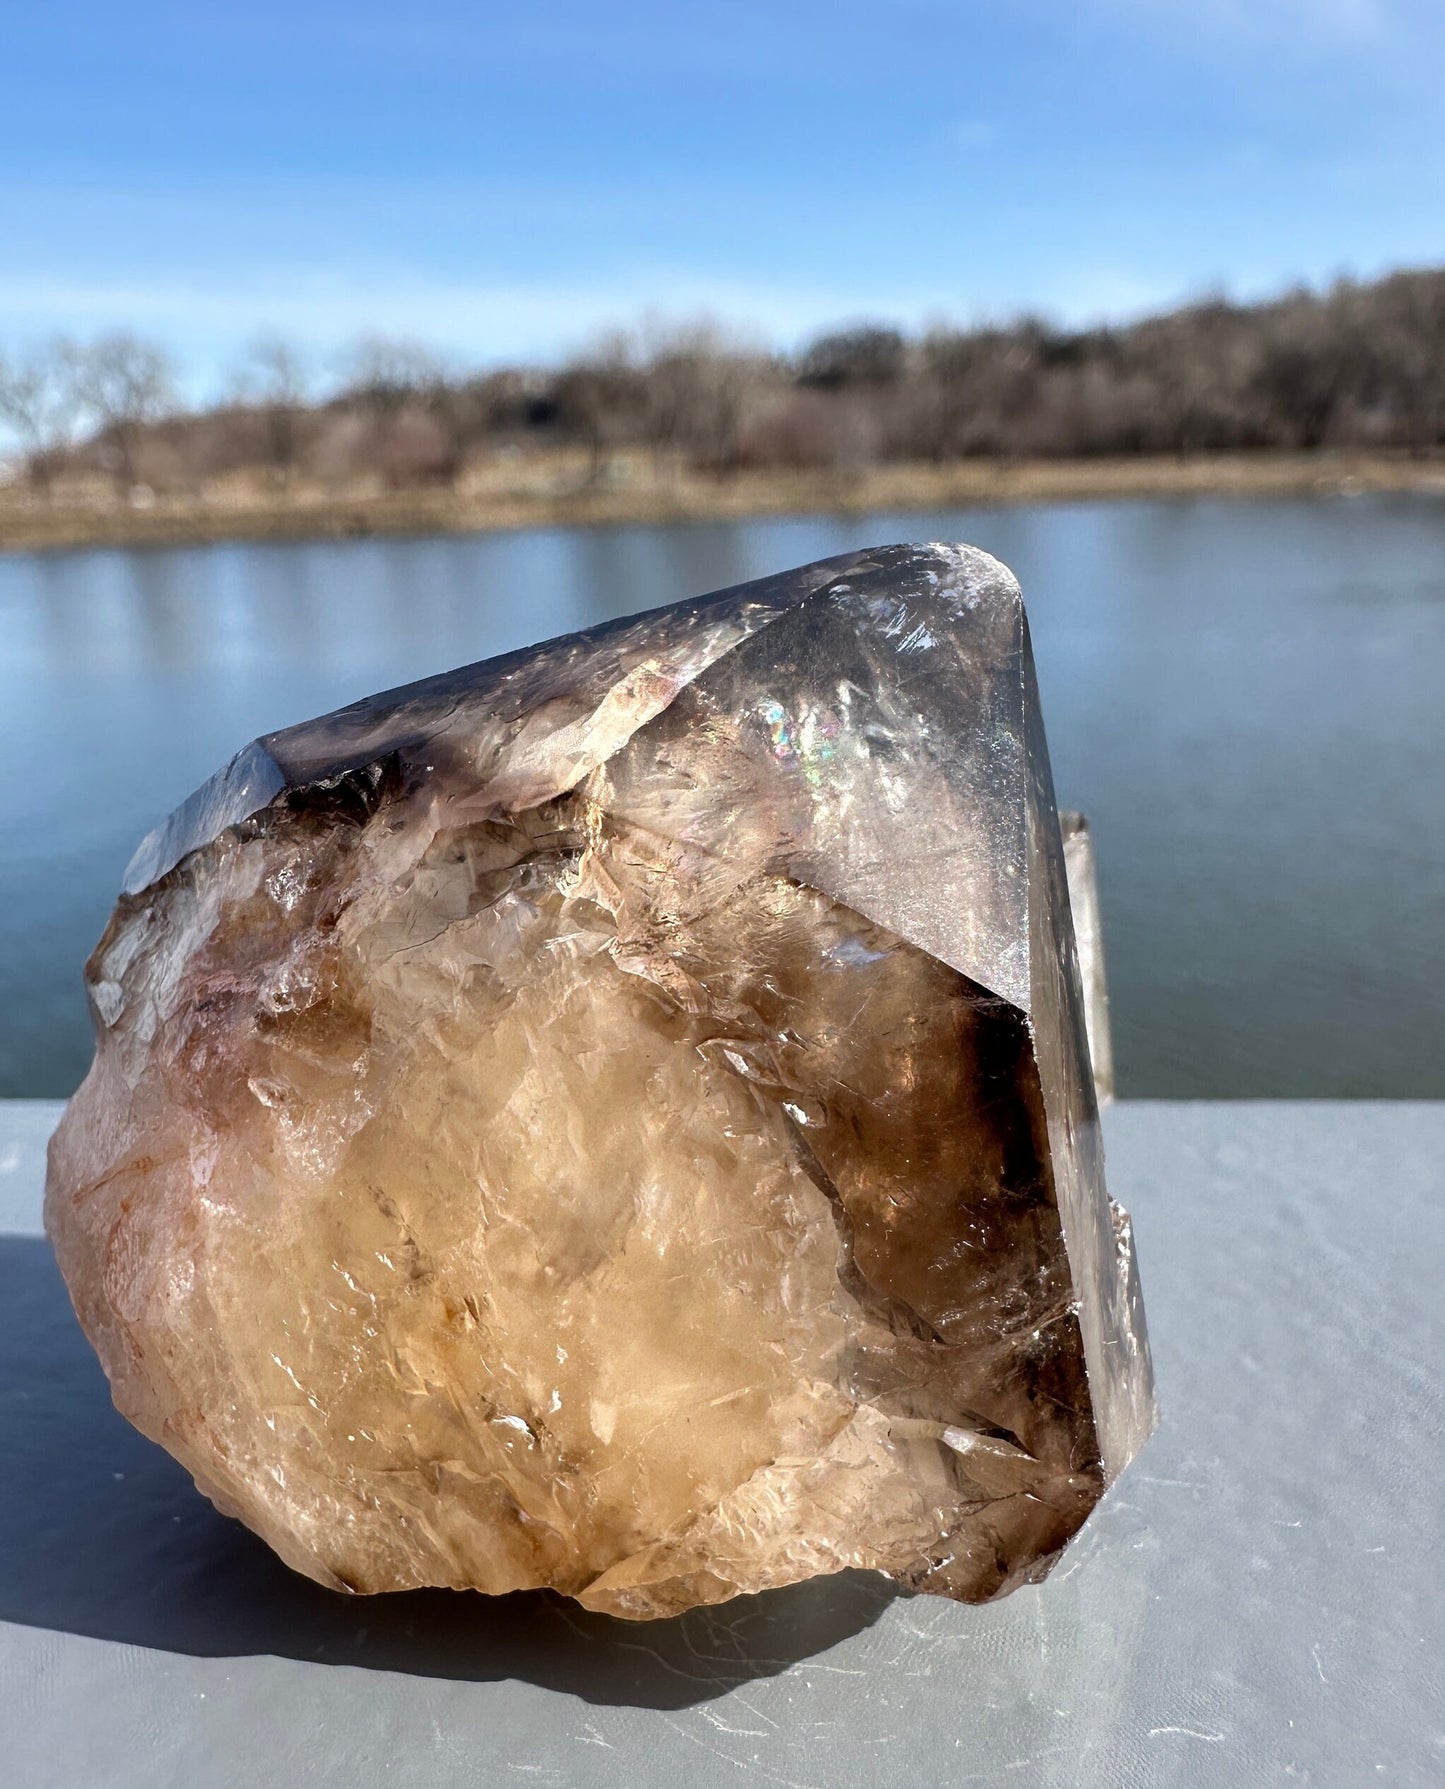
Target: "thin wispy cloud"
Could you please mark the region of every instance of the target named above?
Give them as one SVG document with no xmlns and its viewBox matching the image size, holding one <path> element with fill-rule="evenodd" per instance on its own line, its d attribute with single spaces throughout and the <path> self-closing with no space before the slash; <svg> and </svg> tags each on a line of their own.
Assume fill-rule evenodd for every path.
<svg viewBox="0 0 1445 1789">
<path fill-rule="evenodd" d="M 1218 286 L 1240 295 L 1445 256 L 1445 174 L 1434 72 L 1445 55 L 1445 13 L 1431 0 L 1085 0 L 1016 0 L 1002 8 L 940 0 L 802 0 L 782 10 L 747 0 L 704 14 L 660 0 L 622 0 L 602 11 L 582 0 L 498 0 L 483 10 L 452 0 L 174 8 L 138 0 L 123 16 L 86 0 L 57 0 L 8 20 L 0 69 L 0 337 L 128 325 L 166 336 L 208 376 L 257 328 L 275 328 L 325 348 L 364 330 L 413 335 L 475 360 L 558 358 L 600 330 L 654 308 L 673 317 L 711 313 L 782 346 L 845 317 L 993 319 L 1032 309 L 1068 322 L 1131 314 Z"/>
<path fill-rule="evenodd" d="M 943 140 L 962 150 L 981 150 L 990 148 L 998 142 L 1000 133 L 998 127 L 992 120 L 980 117 L 966 117 L 948 121 L 941 127 L 940 134 Z"/>
<path fill-rule="evenodd" d="M 1198 0 L 1184 8 L 1169 0 L 1102 0 L 1102 10 L 1160 24 L 1166 29 L 1199 36 L 1203 34 L 1255 41 L 1268 36 L 1309 44 L 1319 40 L 1344 45 L 1383 40 L 1397 20 L 1401 9 L 1389 0 Z"/>
</svg>

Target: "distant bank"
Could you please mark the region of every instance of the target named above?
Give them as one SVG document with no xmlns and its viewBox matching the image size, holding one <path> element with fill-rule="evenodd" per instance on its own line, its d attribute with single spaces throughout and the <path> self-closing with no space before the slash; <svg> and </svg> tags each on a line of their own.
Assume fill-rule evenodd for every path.
<svg viewBox="0 0 1445 1789">
<path fill-rule="evenodd" d="M 1343 451 L 1333 452 L 994 461 L 885 465 L 852 472 L 810 470 L 656 476 L 643 456 L 620 456 L 597 469 L 570 452 L 493 464 L 457 486 L 392 490 L 360 485 L 343 489 L 299 485 L 280 491 L 259 481 L 232 481 L 189 493 L 136 491 L 128 506 L 107 495 L 47 502 L 20 488 L 0 489 L 0 550 L 18 550 L 485 531 L 552 526 L 700 521 L 790 514 L 928 510 L 1049 501 L 1201 496 L 1263 496 L 1404 491 L 1445 492 L 1445 461 Z"/>
</svg>

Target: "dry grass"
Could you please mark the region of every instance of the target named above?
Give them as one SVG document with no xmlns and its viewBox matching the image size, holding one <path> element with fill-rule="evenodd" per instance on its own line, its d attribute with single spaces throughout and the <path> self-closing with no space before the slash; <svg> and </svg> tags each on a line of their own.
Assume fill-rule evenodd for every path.
<svg viewBox="0 0 1445 1789">
<path fill-rule="evenodd" d="M 281 491 L 256 476 L 239 475 L 182 492 L 140 493 L 140 502 L 123 503 L 104 484 L 71 485 L 44 502 L 22 488 L 0 489 L 0 550 L 165 544 L 235 539 L 289 539 L 491 530 L 541 526 L 670 522 L 789 514 L 924 510 L 1040 501 L 1210 495 L 1255 496 L 1399 490 L 1445 491 L 1445 463 L 1358 452 L 1109 459 L 884 465 L 860 471 L 748 471 L 720 479 L 679 470 L 658 471 L 646 454 L 618 454 L 596 478 L 580 453 L 495 457 L 472 470 L 453 488 L 392 491 L 361 483 L 343 489 L 299 482 Z"/>
</svg>

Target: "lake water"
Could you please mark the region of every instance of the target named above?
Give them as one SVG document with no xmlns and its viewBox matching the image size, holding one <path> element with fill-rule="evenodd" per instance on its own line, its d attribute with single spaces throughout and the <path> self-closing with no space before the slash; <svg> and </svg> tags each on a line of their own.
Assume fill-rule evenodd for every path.
<svg viewBox="0 0 1445 1789">
<path fill-rule="evenodd" d="M 63 1095 L 85 1071 L 90 1045 L 80 974 L 137 838 L 247 739 L 381 688 L 591 623 L 885 539 L 962 539 L 986 547 L 1018 571 L 1028 599 L 1059 798 L 1088 812 L 1097 835 L 1121 1092 L 1134 1096 L 1445 1096 L 1445 502 L 1414 496 L 1272 501 L 1162 501 L 412 539 L 0 557 L 0 1095 Z"/>
</svg>

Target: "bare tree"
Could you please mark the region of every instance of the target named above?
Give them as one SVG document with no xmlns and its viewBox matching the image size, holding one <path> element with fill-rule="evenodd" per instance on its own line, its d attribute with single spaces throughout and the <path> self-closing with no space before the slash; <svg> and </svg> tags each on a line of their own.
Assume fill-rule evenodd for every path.
<svg viewBox="0 0 1445 1789">
<path fill-rule="evenodd" d="M 801 356 L 798 371 L 798 383 L 830 390 L 859 385 L 888 385 L 903 377 L 908 349 L 901 331 L 889 325 L 861 324 L 842 330 L 830 331 L 814 339 Z"/>
<path fill-rule="evenodd" d="M 0 416 L 19 438 L 31 486 L 48 501 L 51 497 L 57 461 L 74 440 L 81 412 L 77 356 L 74 344 L 65 338 L 56 338 L 47 344 L 34 346 L 11 357 L 0 356 Z"/>
<path fill-rule="evenodd" d="M 1251 387 L 1262 408 L 1270 431 L 1292 445 L 1308 450 L 1320 448 L 1330 436 L 1334 419 L 1346 398 L 1360 361 L 1349 307 L 1340 297 L 1321 299 L 1303 289 L 1256 313 L 1253 322 L 1256 364 Z"/>
<path fill-rule="evenodd" d="M 279 336 L 268 334 L 254 339 L 234 383 L 238 400 L 258 411 L 263 425 L 268 467 L 272 481 L 283 488 L 289 484 L 301 455 L 311 389 L 311 371 L 299 350 Z"/>
<path fill-rule="evenodd" d="M 438 357 L 427 347 L 415 341 L 374 334 L 360 338 L 343 361 L 343 386 L 347 396 L 379 412 L 394 412 L 410 400 L 424 395 L 444 380 L 444 370 Z"/>
<path fill-rule="evenodd" d="M 644 346 L 637 379 L 643 430 L 655 454 L 678 453 L 695 466 L 718 473 L 737 464 L 748 397 L 761 384 L 782 382 L 761 355 L 729 337 L 715 325 L 706 321 L 670 330 L 656 330 Z"/>
<path fill-rule="evenodd" d="M 1133 375 L 1135 383 L 1121 445 L 1129 451 L 1172 451 L 1180 457 L 1239 443 L 1248 384 L 1257 373 L 1258 345 L 1245 330 L 1248 351 L 1241 358 L 1237 314 L 1224 299 L 1214 297 L 1119 332 L 1098 332 L 1081 357 L 1093 366 L 1103 365 L 1112 375 L 1112 385 L 1119 391 Z"/>
<path fill-rule="evenodd" d="M 344 397 L 371 417 L 371 458 L 390 483 L 453 482 L 461 469 L 469 439 L 466 408 L 458 382 L 450 376 L 444 362 L 426 346 L 413 341 L 374 335 L 357 342 L 346 362 Z"/>
<path fill-rule="evenodd" d="M 561 431 L 584 444 L 588 453 L 588 483 L 595 484 L 602 480 L 610 447 L 647 435 L 643 412 L 647 397 L 647 383 L 633 339 L 621 331 L 606 335 L 564 368 L 553 384 L 552 395 Z"/>
<path fill-rule="evenodd" d="M 1010 327 L 989 327 L 971 331 L 936 329 L 924 338 L 913 383 L 912 401 L 905 413 L 912 416 L 913 449 L 940 460 L 979 455 L 1004 455 L 1017 452 L 1034 420 L 1039 395 L 1042 325 L 1026 319 Z"/>
<path fill-rule="evenodd" d="M 1397 418 L 1411 456 L 1419 458 L 1434 450 L 1445 433 L 1445 272 L 1400 272 L 1375 287 L 1373 304 L 1375 357 L 1390 408 Z"/>
<path fill-rule="evenodd" d="M 121 493 L 129 493 L 139 482 L 139 453 L 144 431 L 162 420 L 175 405 L 175 385 L 171 361 L 162 349 L 127 332 L 117 332 L 90 343 L 78 352 L 77 390 L 104 446 L 110 450 L 112 469 Z"/>
</svg>

